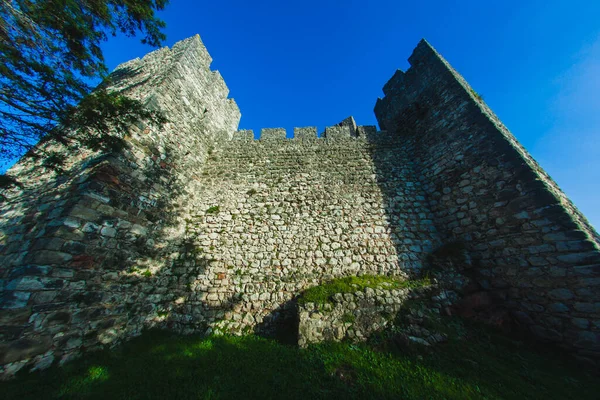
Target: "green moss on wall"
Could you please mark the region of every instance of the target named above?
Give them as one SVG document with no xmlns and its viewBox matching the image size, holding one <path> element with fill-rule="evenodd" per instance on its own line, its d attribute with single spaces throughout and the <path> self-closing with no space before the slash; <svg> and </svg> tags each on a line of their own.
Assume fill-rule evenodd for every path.
<svg viewBox="0 0 600 400">
<path fill-rule="evenodd" d="M 299 304 L 312 303 L 321 304 L 330 303 L 333 295 L 339 293 L 352 293 L 365 290 L 367 288 L 392 289 L 424 287 L 431 284 L 429 277 L 417 280 L 407 280 L 397 277 L 370 275 L 364 275 L 362 276 L 354 276 L 335 279 L 329 281 L 321 285 L 310 288 L 303 293 L 298 300 Z"/>
</svg>

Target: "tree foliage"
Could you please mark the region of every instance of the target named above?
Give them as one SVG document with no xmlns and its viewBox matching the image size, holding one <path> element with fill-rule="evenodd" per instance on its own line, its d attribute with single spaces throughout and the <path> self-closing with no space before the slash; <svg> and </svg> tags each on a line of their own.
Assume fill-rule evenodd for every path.
<svg viewBox="0 0 600 400">
<path fill-rule="evenodd" d="M 166 24 L 155 16 L 155 12 L 164 8 L 169 0 L 0 0 L 0 101 L 0 159 L 13 158 L 29 150 L 32 154 L 41 149 L 31 150 L 41 138 L 54 138 L 68 145 L 76 136 L 79 142 L 92 148 L 115 147 L 117 139 L 107 132 L 124 131 L 130 123 L 145 119 L 160 123 L 165 121 L 158 113 L 144 109 L 140 102 L 100 88 L 91 93 L 93 86 L 106 77 L 108 71 L 99 45 L 109 37 L 121 33 L 130 36 L 142 33 L 142 43 L 158 47 L 166 37 L 161 31 Z"/>
</svg>

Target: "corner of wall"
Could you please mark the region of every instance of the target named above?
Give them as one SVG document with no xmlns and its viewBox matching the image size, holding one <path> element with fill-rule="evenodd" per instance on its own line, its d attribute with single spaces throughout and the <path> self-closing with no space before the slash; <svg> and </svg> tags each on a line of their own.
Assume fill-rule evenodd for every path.
<svg viewBox="0 0 600 400">
<path fill-rule="evenodd" d="M 586 329 L 574 327 L 569 320 L 573 317 L 599 321 L 599 311 L 588 305 L 600 303 L 600 295 L 589 289 L 597 286 L 600 281 L 600 271 L 594 271 L 589 266 L 600 262 L 600 248 L 598 235 L 558 186 L 543 170 L 468 84 L 429 43 L 422 39 L 409 58 L 411 66 L 404 74 L 397 73 L 384 88 L 385 97 L 376 101 L 375 112 L 380 126 L 405 140 L 420 171 L 419 179 L 426 187 L 438 231 L 447 240 L 463 241 L 477 264 L 481 287 L 502 294 L 505 304 L 526 328 L 537 337 L 569 348 L 580 355 L 589 354 L 600 346 L 600 331 L 590 325 Z"/>
</svg>

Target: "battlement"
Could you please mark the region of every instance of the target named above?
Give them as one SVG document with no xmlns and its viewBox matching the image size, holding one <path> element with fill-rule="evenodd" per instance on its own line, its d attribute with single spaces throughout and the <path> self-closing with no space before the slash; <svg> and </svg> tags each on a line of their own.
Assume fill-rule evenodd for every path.
<svg viewBox="0 0 600 400">
<path fill-rule="evenodd" d="M 318 138 L 317 128 L 315 127 L 304 127 L 300 128 L 294 128 L 294 139 L 303 140 L 309 140 Z"/>
<path fill-rule="evenodd" d="M 330 141 L 350 139 L 375 140 L 390 138 L 387 131 L 377 131 L 376 126 L 356 126 L 353 130 L 351 126 L 342 126 L 337 125 L 326 127 L 323 133 L 319 136 L 316 127 L 295 127 L 293 131 L 293 137 L 287 137 L 287 132 L 285 128 L 265 128 L 261 129 L 259 140 L 265 141 L 284 140 L 317 140 Z M 254 130 L 239 130 L 234 133 L 232 139 L 237 140 L 250 141 L 254 140 Z"/>
<path fill-rule="evenodd" d="M 325 128 L 323 135 L 324 138 L 332 140 L 339 139 L 343 139 L 352 137 L 356 137 L 350 126 L 333 126 Z"/>
</svg>

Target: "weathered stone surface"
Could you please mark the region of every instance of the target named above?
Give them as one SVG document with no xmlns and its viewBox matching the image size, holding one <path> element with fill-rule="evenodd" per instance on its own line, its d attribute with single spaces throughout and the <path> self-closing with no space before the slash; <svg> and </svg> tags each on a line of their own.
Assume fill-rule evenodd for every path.
<svg viewBox="0 0 600 400">
<path fill-rule="evenodd" d="M 63 265 L 64 264 L 72 259 L 72 255 L 68 253 L 56 251 L 48 251 L 43 250 L 35 252 L 31 256 L 31 263 L 35 264 L 39 264 L 43 265 L 46 264 L 50 265 L 55 264 Z"/>
<path fill-rule="evenodd" d="M 302 128 L 294 128 L 294 139 L 305 140 L 312 140 L 317 139 L 317 128 L 315 127 L 306 127 Z"/>
<path fill-rule="evenodd" d="M 9 291 L 8 289 L 4 289 L 0 296 L 0 309 L 15 309 L 25 307 L 28 303 L 29 299 L 31 296 L 31 292 L 25 292 Z"/>
<path fill-rule="evenodd" d="M 24 338 L 12 342 L 0 344 L 0 364 L 7 364 L 20 360 L 27 359 L 39 354 L 45 353 L 52 345 L 52 341 L 50 336 L 39 336 L 35 338 Z"/>
<path fill-rule="evenodd" d="M 32 369 L 31 370 L 32 372 L 38 370 L 44 370 L 50 367 L 53 363 L 55 359 L 56 358 L 52 355 L 48 355 L 48 356 L 40 358 L 38 361 L 36 361 Z"/>
<path fill-rule="evenodd" d="M 412 342 L 427 346 L 446 341 L 446 335 L 429 331 L 421 326 L 426 321 L 426 316 L 422 309 L 426 303 L 439 316 L 439 309 L 452 304 L 438 287 L 432 286 L 416 289 L 398 289 L 390 290 L 382 288 L 376 289 L 370 288 L 352 293 L 340 293 L 332 295 L 332 303 L 322 304 L 306 303 L 298 305 L 298 343 L 302 348 L 312 343 L 347 340 L 354 342 L 365 341 L 376 332 L 393 327 L 395 331 L 401 332 Z M 402 319 L 404 323 L 398 324 L 398 313 L 407 314 Z"/>
<path fill-rule="evenodd" d="M 594 267 L 600 255 L 600 242 L 598 234 L 552 180 L 531 157 L 462 77 L 426 42 L 422 41 L 409 59 L 411 66 L 407 74 L 399 70 L 383 88 L 385 97 L 377 101 L 375 111 L 380 127 L 400 134 L 412 150 L 413 160 L 420 171 L 419 180 L 426 189 L 435 225 L 440 235 L 463 243 L 478 267 L 474 270 L 484 288 L 514 288 L 503 302 L 514 308 L 521 322 L 542 338 L 560 342 L 564 347 L 574 346 L 573 336 L 565 333 L 566 326 L 557 326 L 551 329 L 536 324 L 538 314 L 550 318 L 568 313 L 584 313 L 580 317 L 597 315 L 593 304 L 599 301 L 597 294 L 578 290 L 597 286 L 598 272 Z"/>
<path fill-rule="evenodd" d="M 563 300 L 561 301 L 569 300 L 575 297 L 572 291 L 568 289 L 560 288 L 562 289 L 555 289 L 549 292 L 548 294 L 550 298 L 557 300 Z"/>
</svg>

